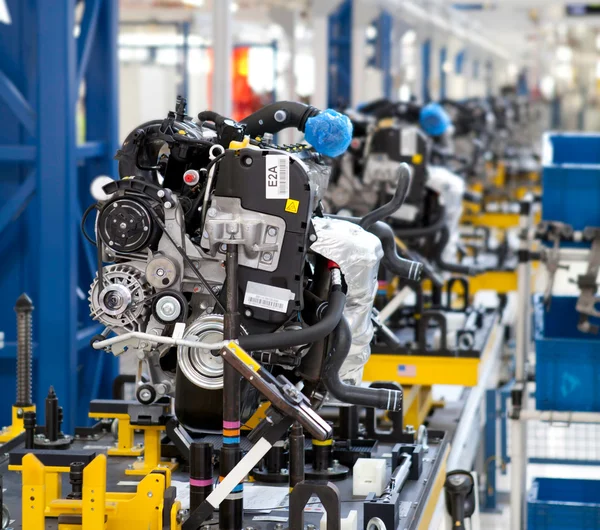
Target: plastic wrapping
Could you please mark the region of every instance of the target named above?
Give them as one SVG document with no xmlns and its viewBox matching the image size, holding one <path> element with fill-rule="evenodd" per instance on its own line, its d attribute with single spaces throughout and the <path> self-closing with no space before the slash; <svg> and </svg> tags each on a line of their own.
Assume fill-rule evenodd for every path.
<svg viewBox="0 0 600 530">
<path fill-rule="evenodd" d="M 377 276 L 380 262 L 383 256 L 383 252 L 380 239 L 356 225 L 347 221 L 335 219 L 312 218 L 318 240 L 312 244 L 311 250 L 337 263 L 340 267 L 348 288 L 346 306 L 344 312 L 352 331 L 352 344 L 349 354 L 340 371 L 340 375 L 343 380 L 355 385 L 361 382 L 363 367 L 371 355 L 370 345 L 374 332 L 371 317 L 374 299 L 378 286 Z"/>
<path fill-rule="evenodd" d="M 422 108 L 419 120 L 421 126 L 426 133 L 431 136 L 442 136 L 451 125 L 451 120 L 449 116 L 442 106 L 436 103 L 430 103 Z"/>
<path fill-rule="evenodd" d="M 440 194 L 443 200 L 445 208 L 447 222 L 449 230 L 449 240 L 442 253 L 442 259 L 448 263 L 457 263 L 457 254 L 460 237 L 459 228 L 460 219 L 462 215 L 462 202 L 465 189 L 465 183 L 463 179 L 443 166 L 429 166 L 427 186 Z"/>
<path fill-rule="evenodd" d="M 305 139 L 317 152 L 330 157 L 336 157 L 344 153 L 349 146 L 352 139 L 353 125 L 348 117 L 331 109 L 327 109 L 319 114 L 308 119 L 305 126 Z"/>
<path fill-rule="evenodd" d="M 319 163 L 313 160 L 308 161 L 304 160 L 303 162 L 307 170 L 307 174 L 315 192 L 318 201 L 323 199 L 328 188 L 331 174 L 331 166 Z"/>
</svg>

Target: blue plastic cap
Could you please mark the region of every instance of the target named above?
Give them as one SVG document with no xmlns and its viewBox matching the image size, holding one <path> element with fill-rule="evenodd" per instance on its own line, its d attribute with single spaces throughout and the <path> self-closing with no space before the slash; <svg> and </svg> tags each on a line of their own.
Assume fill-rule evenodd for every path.
<svg viewBox="0 0 600 530">
<path fill-rule="evenodd" d="M 423 107 L 420 113 L 420 124 L 423 130 L 430 136 L 441 136 L 446 132 L 452 123 L 450 118 L 442 106 L 436 103 L 430 103 Z"/>
<path fill-rule="evenodd" d="M 305 126 L 305 138 L 307 142 L 311 144 L 316 151 L 329 157 L 336 157 L 344 153 L 349 146 L 352 139 L 353 125 L 348 117 L 331 109 L 327 109 L 319 114 L 308 119 Z"/>
</svg>

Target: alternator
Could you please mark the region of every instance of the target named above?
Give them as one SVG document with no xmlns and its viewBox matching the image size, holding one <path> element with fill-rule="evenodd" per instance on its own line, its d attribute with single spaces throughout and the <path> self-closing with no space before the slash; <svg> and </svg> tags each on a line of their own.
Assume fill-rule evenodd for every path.
<svg viewBox="0 0 600 530">
<path fill-rule="evenodd" d="M 130 265 L 116 264 L 104 268 L 102 276 L 102 288 L 97 275 L 92 285 L 89 294 L 91 317 L 105 325 L 114 329 L 123 329 L 129 331 L 138 331 L 149 311 L 148 297 L 152 294 L 152 289 L 146 281 L 142 271 Z"/>
</svg>

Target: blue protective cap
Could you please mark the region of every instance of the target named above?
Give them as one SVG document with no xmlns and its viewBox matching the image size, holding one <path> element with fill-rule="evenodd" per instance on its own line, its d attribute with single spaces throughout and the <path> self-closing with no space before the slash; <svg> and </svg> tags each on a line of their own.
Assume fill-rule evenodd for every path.
<svg viewBox="0 0 600 530">
<path fill-rule="evenodd" d="M 324 155 L 331 157 L 336 157 L 344 153 L 349 146 L 352 139 L 353 125 L 348 117 L 331 109 L 327 109 L 319 114 L 308 119 L 305 126 L 305 138 L 307 142 L 311 144 L 316 151 Z"/>
<path fill-rule="evenodd" d="M 419 121 L 422 128 L 429 136 L 441 136 L 446 132 L 452 123 L 450 118 L 442 106 L 436 103 L 429 103 L 421 109 Z"/>
</svg>

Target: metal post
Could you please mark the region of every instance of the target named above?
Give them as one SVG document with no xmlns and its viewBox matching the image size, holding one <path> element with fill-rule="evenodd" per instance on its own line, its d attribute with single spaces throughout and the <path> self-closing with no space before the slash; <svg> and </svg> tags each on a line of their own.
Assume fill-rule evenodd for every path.
<svg viewBox="0 0 600 530">
<path fill-rule="evenodd" d="M 240 433 L 240 376 L 229 363 L 224 363 L 223 384 L 223 446 L 221 450 L 220 465 L 220 476 L 225 477 L 237 464 L 241 458 Z M 226 255 L 226 311 L 224 317 L 224 339 L 237 339 L 239 334 L 240 318 L 239 314 L 237 273 L 238 261 L 238 247 L 234 244 L 228 244 Z M 223 501 L 220 508 L 219 526 L 221 530 L 241 530 L 243 522 L 243 485 L 239 483 Z"/>
<path fill-rule="evenodd" d="M 28 407 L 32 405 L 32 314 L 34 307 L 31 300 L 24 292 L 18 299 L 15 306 L 15 310 L 17 314 L 17 380 L 16 399 L 15 406 L 20 407 Z"/>
<path fill-rule="evenodd" d="M 515 388 L 513 392 L 513 397 L 520 397 L 520 409 L 526 410 L 528 402 L 527 381 L 527 363 L 530 343 L 531 323 L 531 313 L 530 309 L 531 289 L 530 235 L 532 220 L 532 213 L 533 203 L 532 198 L 528 197 L 521 202 L 520 219 L 520 242 L 518 255 L 519 261 L 517 270 L 518 278 L 518 307 L 521 313 L 517 321 L 515 359 Z M 511 511 L 511 528 L 518 530 L 526 527 L 524 512 L 527 461 L 527 431 L 526 424 L 520 420 L 516 410 L 511 419 L 511 493 L 510 497 Z"/>
<path fill-rule="evenodd" d="M 305 438 L 302 425 L 298 422 L 294 422 L 289 437 L 289 463 L 290 489 L 292 489 L 299 483 L 305 480 Z"/>
<path fill-rule="evenodd" d="M 231 116 L 232 112 L 232 85 L 231 81 L 232 77 L 231 63 L 232 57 L 232 23 L 231 0 L 221 0 L 213 2 L 213 58 L 214 62 L 212 86 L 212 106 L 213 110 L 225 116 Z"/>
</svg>

